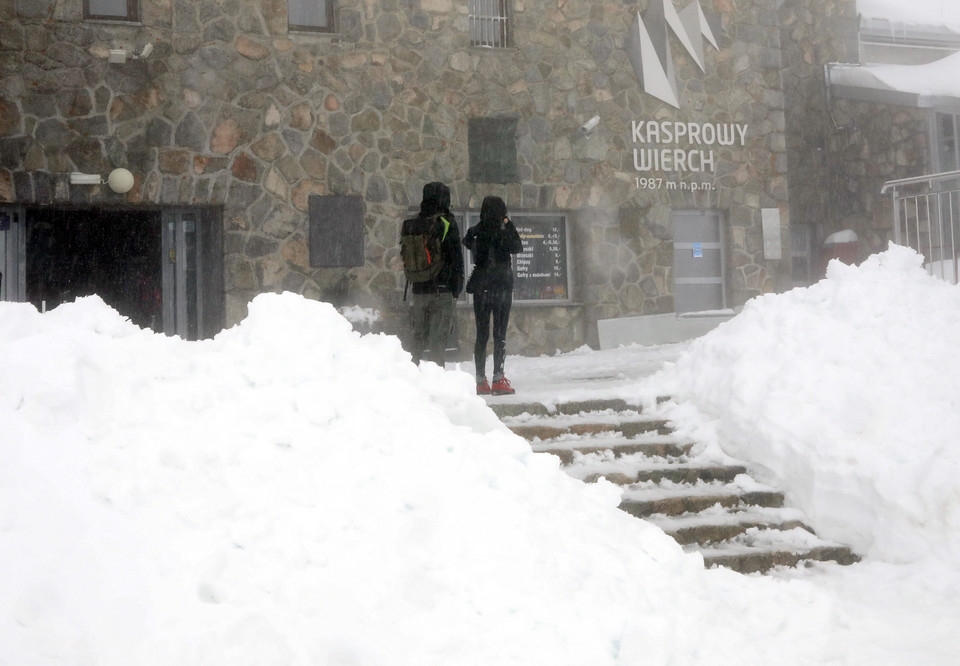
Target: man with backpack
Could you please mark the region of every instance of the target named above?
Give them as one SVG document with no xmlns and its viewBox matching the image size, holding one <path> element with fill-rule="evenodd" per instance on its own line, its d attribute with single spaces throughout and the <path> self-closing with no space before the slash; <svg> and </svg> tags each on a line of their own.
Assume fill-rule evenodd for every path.
<svg viewBox="0 0 960 666">
<path fill-rule="evenodd" d="M 415 364 L 424 358 L 444 367 L 444 353 L 455 326 L 455 303 L 463 287 L 464 270 L 459 229 L 450 209 L 450 190 L 440 181 L 424 184 L 419 216 L 403 221 L 400 238 L 400 246 L 407 286 L 411 288 L 411 331 L 410 350 Z"/>
</svg>

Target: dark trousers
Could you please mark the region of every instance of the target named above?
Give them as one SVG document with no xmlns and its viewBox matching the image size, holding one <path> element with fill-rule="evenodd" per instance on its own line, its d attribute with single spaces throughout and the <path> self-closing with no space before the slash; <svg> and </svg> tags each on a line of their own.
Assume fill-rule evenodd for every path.
<svg viewBox="0 0 960 666">
<path fill-rule="evenodd" d="M 503 374 L 505 355 L 505 342 L 506 334 L 512 302 L 512 291 L 496 290 L 475 293 L 473 303 L 476 326 L 476 340 L 474 352 L 477 379 L 483 378 L 485 374 L 486 348 L 489 337 L 491 315 L 493 320 L 493 344 L 494 378 L 498 380 Z"/>
<path fill-rule="evenodd" d="M 452 336 L 455 320 L 455 300 L 448 290 L 434 293 L 411 295 L 412 337 L 410 350 L 413 362 L 418 364 L 422 359 L 434 362 L 444 368 L 445 351 Z"/>
</svg>

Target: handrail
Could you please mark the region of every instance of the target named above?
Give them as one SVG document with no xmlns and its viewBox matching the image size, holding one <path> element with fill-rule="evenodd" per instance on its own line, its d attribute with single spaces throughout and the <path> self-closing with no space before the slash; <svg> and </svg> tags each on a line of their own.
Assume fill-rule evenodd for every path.
<svg viewBox="0 0 960 666">
<path fill-rule="evenodd" d="M 884 184 L 881 194 L 890 191 L 893 217 L 894 243 L 911 247 L 924 257 L 924 263 L 928 273 L 957 284 L 960 277 L 960 200 L 960 187 L 956 184 L 960 177 L 960 170 L 889 181 Z M 908 192 L 903 189 L 907 186 L 925 184 L 929 186 L 929 190 Z M 945 188 L 934 186 L 945 181 L 954 181 Z"/>
<path fill-rule="evenodd" d="M 922 183 L 927 183 L 931 184 L 948 180 L 960 178 L 960 170 L 955 171 L 945 172 L 923 176 L 886 181 L 883 186 L 880 193 L 885 194 L 890 187 L 895 188 L 904 185 L 910 185 Z"/>
</svg>

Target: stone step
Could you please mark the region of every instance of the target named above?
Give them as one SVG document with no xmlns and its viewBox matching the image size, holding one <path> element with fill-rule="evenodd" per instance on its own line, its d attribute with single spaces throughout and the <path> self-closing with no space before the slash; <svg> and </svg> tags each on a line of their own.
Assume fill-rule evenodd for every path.
<svg viewBox="0 0 960 666">
<path fill-rule="evenodd" d="M 716 505 L 728 508 L 738 508 L 743 506 L 782 507 L 784 500 L 783 494 L 775 491 L 755 491 L 739 493 L 734 492 L 711 494 L 686 493 L 682 492 L 652 499 L 625 499 L 620 502 L 620 509 L 637 517 L 644 518 L 653 514 L 678 515 L 702 511 Z"/>
<path fill-rule="evenodd" d="M 761 528 L 787 530 L 799 528 L 811 531 L 809 527 L 800 521 L 770 522 L 759 520 L 746 520 L 735 522 L 729 522 L 707 523 L 664 531 L 682 545 L 697 544 L 703 546 L 713 543 L 727 541 L 743 534 L 750 529 L 757 529 Z"/>
<path fill-rule="evenodd" d="M 543 422 L 521 424 L 517 423 L 507 423 L 508 429 L 530 441 L 538 440 L 543 441 L 560 438 L 565 435 L 588 435 L 617 433 L 628 438 L 647 433 L 669 434 L 671 430 L 666 421 L 659 419 L 644 419 L 621 422 L 580 422 L 566 423 L 558 422 L 554 424 Z"/>
<path fill-rule="evenodd" d="M 557 443 L 551 442 L 532 446 L 533 450 L 539 453 L 549 453 L 560 458 L 563 465 L 570 465 L 573 461 L 576 453 L 587 455 L 609 451 L 616 457 L 623 457 L 633 455 L 642 455 L 653 458 L 678 458 L 688 455 L 693 447 L 693 442 L 682 442 L 674 440 L 652 441 L 639 442 L 621 438 L 615 440 L 609 439 L 598 443 L 581 440 L 570 440 L 570 446 L 562 446 Z"/>
<path fill-rule="evenodd" d="M 731 465 L 725 466 L 719 465 L 707 466 L 684 464 L 669 464 L 663 466 L 634 469 L 612 469 L 601 471 L 592 471 L 582 476 L 577 474 L 576 465 L 571 466 L 567 471 L 573 476 L 589 483 L 595 482 L 601 478 L 618 485 L 628 485 L 640 482 L 655 482 L 668 481 L 679 484 L 686 483 L 691 484 L 699 481 L 710 482 L 717 481 L 730 484 L 738 475 L 746 473 L 746 467 Z"/>
<path fill-rule="evenodd" d="M 574 415 L 589 412 L 594 412 L 611 410 L 617 412 L 640 411 L 640 405 L 631 405 L 621 398 L 614 399 L 595 399 L 565 402 L 557 405 L 553 410 L 540 403 L 512 403 L 508 402 L 490 403 L 489 406 L 499 418 L 503 418 L 519 416 L 523 414 L 529 414 L 535 416 L 545 416 L 553 414 Z"/>
<path fill-rule="evenodd" d="M 764 572 L 779 566 L 795 566 L 806 561 L 833 561 L 847 565 L 860 559 L 845 546 L 819 539 L 807 525 L 799 510 L 784 508 L 784 494 L 740 476 L 749 474 L 745 466 L 706 458 L 703 453 L 693 454 L 695 444 L 675 438 L 666 420 L 642 415 L 639 407 L 622 400 L 574 400 L 550 407 L 534 403 L 495 403 L 490 405 L 510 430 L 530 441 L 532 450 L 557 456 L 567 474 L 590 483 L 603 479 L 623 486 L 620 508 L 630 514 L 658 525 L 686 550 L 700 552 L 707 567 L 722 566 L 744 573 Z"/>
<path fill-rule="evenodd" d="M 812 529 L 804 523 L 805 518 L 801 512 L 795 509 L 785 508 L 749 507 L 745 509 L 714 507 L 704 511 L 676 516 L 657 514 L 648 516 L 644 519 L 656 525 L 682 545 L 695 544 L 705 545 L 716 542 L 731 540 L 754 528 L 789 530 L 801 528 L 813 534 Z"/>
<path fill-rule="evenodd" d="M 801 552 L 787 551 L 756 551 L 747 553 L 726 555 L 714 555 L 704 554 L 704 563 L 706 567 L 722 566 L 745 574 L 754 573 L 764 573 L 777 566 L 790 567 L 796 567 L 803 561 L 832 561 L 842 565 L 850 565 L 858 562 L 862 559 L 845 546 L 815 548 Z"/>
</svg>

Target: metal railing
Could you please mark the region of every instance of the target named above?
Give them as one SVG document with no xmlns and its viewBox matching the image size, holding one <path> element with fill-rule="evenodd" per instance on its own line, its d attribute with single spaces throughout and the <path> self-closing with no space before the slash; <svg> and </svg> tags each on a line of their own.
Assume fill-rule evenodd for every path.
<svg viewBox="0 0 960 666">
<path fill-rule="evenodd" d="M 887 181 L 883 186 L 881 194 L 891 193 L 894 222 L 894 242 L 914 249 L 924 257 L 924 265 L 929 273 L 955 284 L 959 281 L 958 261 L 960 237 L 960 171 L 952 171 L 911 178 Z"/>
</svg>

